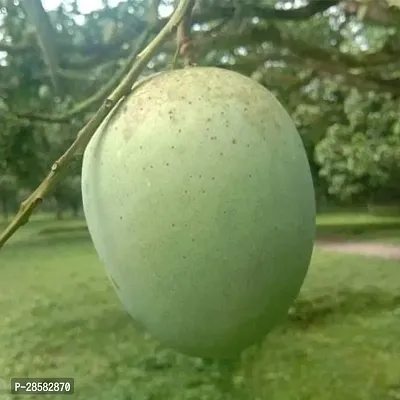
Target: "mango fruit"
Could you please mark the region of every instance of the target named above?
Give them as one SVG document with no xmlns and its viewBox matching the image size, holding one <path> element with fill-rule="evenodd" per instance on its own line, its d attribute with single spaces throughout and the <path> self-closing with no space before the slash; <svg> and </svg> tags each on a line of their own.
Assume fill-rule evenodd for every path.
<svg viewBox="0 0 400 400">
<path fill-rule="evenodd" d="M 193 67 L 158 73 L 135 85 L 131 93 L 118 103 L 93 136 L 84 153 L 82 169 L 82 190 L 84 213 L 94 246 L 123 305 L 139 326 L 164 344 L 188 355 L 212 358 L 231 358 L 261 339 L 285 316 L 300 290 L 310 263 L 315 235 L 315 196 L 310 168 L 302 141 L 291 118 L 275 97 L 268 90 L 252 79 L 232 71 L 211 67 Z"/>
</svg>

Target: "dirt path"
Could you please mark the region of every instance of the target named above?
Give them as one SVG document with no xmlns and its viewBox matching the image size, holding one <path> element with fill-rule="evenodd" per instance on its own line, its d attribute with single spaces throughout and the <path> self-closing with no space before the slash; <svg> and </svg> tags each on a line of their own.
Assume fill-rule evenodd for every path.
<svg viewBox="0 0 400 400">
<path fill-rule="evenodd" d="M 379 243 L 357 242 L 345 241 L 347 242 L 335 241 L 325 241 L 321 240 L 316 242 L 316 247 L 325 250 L 344 253 L 356 254 L 389 259 L 396 259 L 400 260 L 400 245 Z"/>
</svg>

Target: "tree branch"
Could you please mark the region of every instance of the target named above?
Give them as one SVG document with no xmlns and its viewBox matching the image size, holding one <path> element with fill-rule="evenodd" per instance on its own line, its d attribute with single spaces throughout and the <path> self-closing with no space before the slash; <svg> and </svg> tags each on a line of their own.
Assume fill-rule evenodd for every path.
<svg viewBox="0 0 400 400">
<path fill-rule="evenodd" d="M 341 64 L 327 60 L 317 62 L 313 60 L 307 59 L 291 54 L 283 55 L 280 53 L 266 53 L 265 55 L 257 57 L 238 57 L 234 65 L 229 65 L 219 64 L 218 66 L 222 68 L 231 69 L 250 75 L 256 71 L 260 74 L 268 76 L 269 68 L 259 69 L 267 61 L 285 61 L 288 65 L 297 66 L 300 70 L 308 69 L 312 70 L 314 75 L 318 75 L 325 79 L 335 77 L 341 77 L 345 85 L 359 89 L 361 91 L 375 91 L 380 92 L 383 88 L 387 93 L 391 93 L 397 96 L 400 96 L 400 79 L 390 80 L 372 78 L 367 76 L 354 74 Z M 290 80 L 287 76 L 284 83 L 280 77 L 279 83 L 286 87 Z M 291 83 L 297 82 L 297 78 L 292 77 Z"/>
<path fill-rule="evenodd" d="M 290 9 L 278 9 L 274 7 L 249 5 L 241 8 L 241 18 L 248 18 L 257 17 L 263 20 L 290 20 L 295 21 L 306 20 L 319 13 L 324 11 L 333 6 L 339 4 L 340 0 L 310 0 L 308 4 L 301 7 Z M 192 17 L 194 23 L 204 23 L 210 20 L 230 18 L 234 17 L 236 10 L 235 6 L 231 6 L 219 5 L 217 1 L 214 6 L 207 7 L 207 10 L 198 10 Z"/>
<path fill-rule="evenodd" d="M 308 5 L 288 10 L 278 9 L 268 6 L 254 6 L 250 5 L 242 8 L 241 13 L 241 18 L 246 18 L 257 17 L 264 20 L 292 20 L 294 21 L 305 20 L 331 7 L 340 3 L 340 0 L 311 0 Z M 135 33 L 130 30 L 125 30 L 123 34 L 116 38 L 113 43 L 94 45 L 84 45 L 77 48 L 74 44 L 60 43 L 60 47 L 65 51 L 76 50 L 82 54 L 89 54 L 93 55 L 106 54 L 117 47 L 128 41 L 131 41 L 132 36 L 142 31 L 146 28 L 147 22 L 137 19 L 135 21 Z M 224 19 L 229 19 L 234 17 L 236 10 L 234 6 L 218 5 L 218 0 L 214 5 L 204 10 L 194 10 L 192 17 L 193 23 L 206 23 L 213 20 Z M 28 44 L 24 43 L 11 45 L 0 42 L 0 51 L 5 51 L 10 53 L 17 52 L 28 51 L 32 50 Z M 169 19 L 164 18 L 159 20 L 157 26 L 153 28 L 157 32 L 164 27 Z M 70 68 L 73 64 L 72 62 L 67 64 Z"/>
<path fill-rule="evenodd" d="M 390 62 L 399 62 L 395 58 L 382 52 L 368 54 L 362 57 L 357 57 L 341 53 L 335 49 L 327 49 L 306 44 L 302 41 L 289 36 L 283 36 L 275 26 L 271 26 L 264 28 L 254 26 L 244 32 L 232 34 L 228 33 L 214 36 L 198 35 L 193 40 L 193 44 L 196 48 L 198 53 L 203 55 L 207 53 L 210 48 L 214 50 L 225 50 L 234 47 L 245 46 L 249 44 L 260 44 L 266 42 L 270 42 L 280 49 L 285 48 L 289 50 L 291 54 L 296 56 L 296 58 L 291 58 L 286 55 L 282 54 L 281 59 L 295 65 L 303 64 L 306 62 L 315 69 L 319 67 L 325 70 L 335 71 L 335 75 L 342 74 L 348 78 L 354 77 L 354 85 L 359 86 L 364 79 L 366 86 L 378 91 L 384 91 L 398 95 L 400 88 L 400 79 L 388 80 L 376 74 L 374 75 L 366 70 L 373 65 L 389 65 Z M 268 60 L 263 58 L 254 63 L 254 70 L 263 62 Z M 351 69 L 357 68 L 362 72 L 356 75 L 351 73 Z M 173 43 L 168 43 L 168 51 L 172 51 Z M 269 58 L 267 53 L 264 58 Z M 236 68 L 233 64 L 232 68 Z"/>
<path fill-rule="evenodd" d="M 398 61 L 397 57 L 381 52 L 372 53 L 359 57 L 341 53 L 335 48 L 330 49 L 312 46 L 299 39 L 287 35 L 283 36 L 276 26 L 264 28 L 253 26 L 243 32 L 239 33 L 225 32 L 219 35 L 213 36 L 206 34 L 197 34 L 192 40 L 192 44 L 195 48 L 198 56 L 205 55 L 210 49 L 217 50 L 227 50 L 231 48 L 253 44 L 260 44 L 267 41 L 275 45 L 278 51 L 272 55 L 268 53 L 263 57 L 235 57 L 238 61 L 230 67 L 220 64 L 221 67 L 239 70 L 243 73 L 248 74 L 255 70 L 272 56 L 274 61 L 282 61 L 300 68 L 311 65 L 313 69 L 320 68 L 326 78 L 327 75 L 335 76 L 342 74 L 346 83 L 351 86 L 364 90 L 384 91 L 397 95 L 399 94 L 399 79 L 385 79 L 377 74 L 373 75 L 366 70 L 371 67 L 383 65 L 387 66 L 394 61 Z M 120 73 L 96 93 L 64 114 L 60 115 L 54 115 L 38 114 L 34 112 L 14 112 L 15 117 L 51 123 L 66 123 L 96 103 L 103 99 L 119 79 L 120 75 L 125 73 L 122 66 Z M 164 45 L 167 52 L 174 52 L 176 44 L 171 40 Z M 282 48 L 287 48 L 291 54 L 282 54 Z M 353 74 L 351 70 L 357 68 L 363 73 Z"/>
<path fill-rule="evenodd" d="M 66 173 L 67 169 L 78 150 L 84 150 L 95 132 L 117 103 L 131 91 L 141 84 L 140 82 L 132 88 L 132 86 L 139 77 L 141 73 L 170 32 L 176 28 L 182 20 L 188 9 L 191 0 L 181 0 L 175 11 L 168 22 L 156 37 L 137 57 L 131 68 L 125 77 L 105 101 L 96 113 L 83 128 L 79 131 L 76 139 L 64 154 L 57 160 L 53 164 L 50 172 L 34 192 L 22 203 L 16 216 L 11 222 L 0 236 L 0 250 L 7 241 L 19 228 L 29 221 L 29 217 L 37 206 L 42 202 L 44 197 Z"/>
<path fill-rule="evenodd" d="M 45 62 L 49 69 L 52 82 L 57 95 L 62 95 L 62 88 L 60 78 L 58 74 L 59 62 L 59 57 L 57 43 L 56 39 L 57 37 L 50 20 L 49 16 L 44 9 L 41 0 L 22 0 L 22 6 L 26 13 L 30 22 L 34 25 L 38 41 L 42 50 Z"/>
<path fill-rule="evenodd" d="M 144 31 L 139 39 L 135 50 L 120 69 L 116 75 L 115 75 L 93 95 L 75 106 L 63 114 L 59 115 L 36 114 L 31 112 L 22 113 L 16 111 L 12 113 L 17 117 L 23 119 L 27 119 L 31 121 L 39 121 L 51 123 L 64 123 L 68 122 L 73 118 L 86 111 L 93 105 L 103 100 L 113 89 L 129 70 L 137 55 L 144 44 L 148 40 L 148 36 L 150 35 L 149 31 Z"/>
<path fill-rule="evenodd" d="M 375 25 L 388 27 L 389 25 L 394 26 L 398 25 L 400 22 L 400 11 L 395 9 L 390 9 L 386 1 L 377 0 L 369 1 L 367 5 L 365 1 L 355 0 L 341 0 L 340 5 L 342 9 L 346 14 L 346 15 L 358 17 L 362 8 L 365 7 L 364 10 L 363 21 L 368 22 Z"/>
</svg>

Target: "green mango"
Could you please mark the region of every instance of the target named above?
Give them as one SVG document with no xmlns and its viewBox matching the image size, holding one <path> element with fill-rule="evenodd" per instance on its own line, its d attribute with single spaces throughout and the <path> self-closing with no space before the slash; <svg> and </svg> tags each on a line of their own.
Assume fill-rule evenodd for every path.
<svg viewBox="0 0 400 400">
<path fill-rule="evenodd" d="M 311 173 L 302 141 L 290 116 L 270 92 L 252 79 L 232 71 L 208 67 L 193 67 L 159 73 L 138 84 L 115 108 L 93 136 L 84 153 L 82 172 L 82 190 L 84 211 L 92 240 L 98 254 L 123 305 L 139 326 L 166 345 L 188 355 L 216 358 L 234 357 L 247 347 L 259 341 L 284 317 L 300 290 L 310 263 L 315 235 L 315 199 Z"/>
</svg>

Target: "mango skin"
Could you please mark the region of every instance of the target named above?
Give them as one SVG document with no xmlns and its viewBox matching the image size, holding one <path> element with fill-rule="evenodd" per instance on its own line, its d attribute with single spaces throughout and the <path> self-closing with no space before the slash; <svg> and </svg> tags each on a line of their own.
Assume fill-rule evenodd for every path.
<svg viewBox="0 0 400 400">
<path fill-rule="evenodd" d="M 141 83 L 131 94 L 121 101 L 93 136 L 84 153 L 82 172 L 82 187 L 84 211 L 93 244 L 123 305 L 139 326 L 166 345 L 188 355 L 215 358 L 231 358 L 261 339 L 284 317 L 300 290 L 310 262 L 315 234 L 315 205 L 313 184 L 307 157 L 300 137 L 290 117 L 273 95 L 260 84 L 238 73 L 217 68 L 194 67 L 187 69 L 162 72 Z"/>
</svg>

